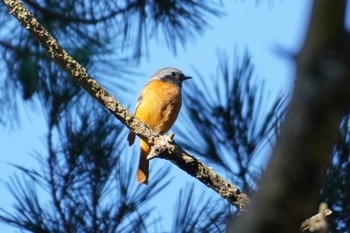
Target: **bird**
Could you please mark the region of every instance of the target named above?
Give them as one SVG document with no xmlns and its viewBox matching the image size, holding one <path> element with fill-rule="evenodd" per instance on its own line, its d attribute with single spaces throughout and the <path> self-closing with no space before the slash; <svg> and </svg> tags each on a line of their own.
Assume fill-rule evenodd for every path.
<svg viewBox="0 0 350 233">
<path fill-rule="evenodd" d="M 161 134 L 166 133 L 171 128 L 178 116 L 182 103 L 182 82 L 193 77 L 186 76 L 178 69 L 169 67 L 158 70 L 155 74 L 151 76 L 146 84 L 141 91 L 138 98 L 134 115 L 156 133 Z M 147 157 L 151 150 L 148 144 L 141 139 L 140 142 L 140 152 L 139 163 L 136 176 L 138 184 L 148 184 L 149 172 L 149 161 Z M 127 139 L 129 143 L 129 147 L 133 145 L 135 140 L 135 134 L 130 131 Z"/>
</svg>

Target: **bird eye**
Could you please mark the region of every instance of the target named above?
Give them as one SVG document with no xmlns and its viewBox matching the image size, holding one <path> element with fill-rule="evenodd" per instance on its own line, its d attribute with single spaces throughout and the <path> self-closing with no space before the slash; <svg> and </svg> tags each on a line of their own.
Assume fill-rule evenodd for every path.
<svg viewBox="0 0 350 233">
<path fill-rule="evenodd" d="M 175 72 L 171 72 L 171 76 L 174 77 L 176 76 L 176 73 Z"/>
</svg>

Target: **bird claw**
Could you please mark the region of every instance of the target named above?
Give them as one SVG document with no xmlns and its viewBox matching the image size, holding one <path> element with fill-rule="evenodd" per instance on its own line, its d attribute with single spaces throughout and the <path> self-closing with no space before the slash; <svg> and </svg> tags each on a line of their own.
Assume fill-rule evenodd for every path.
<svg viewBox="0 0 350 233">
<path fill-rule="evenodd" d="M 162 155 L 167 149 L 169 144 L 173 144 L 173 139 L 175 135 L 173 132 L 169 134 L 162 134 L 158 137 L 156 139 L 154 144 L 151 148 L 151 150 L 147 157 L 147 160 L 150 160 L 156 157 L 162 157 Z"/>
</svg>

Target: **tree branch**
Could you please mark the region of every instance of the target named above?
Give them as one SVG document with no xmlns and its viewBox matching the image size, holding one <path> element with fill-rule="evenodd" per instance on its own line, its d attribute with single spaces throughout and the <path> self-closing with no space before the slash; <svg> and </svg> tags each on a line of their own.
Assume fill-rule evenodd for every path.
<svg viewBox="0 0 350 233">
<path fill-rule="evenodd" d="M 332 212 L 328 207 L 326 203 L 322 202 L 319 207 L 319 209 L 318 214 L 317 214 L 306 220 L 302 223 L 301 227 L 301 231 L 304 232 L 311 232 L 324 233 L 328 232 L 328 225 L 326 217 L 330 215 Z"/>
<path fill-rule="evenodd" d="M 231 230 L 235 232 L 253 233 L 274 232 L 294 233 L 299 231 L 300 225 L 311 213 L 317 204 L 321 182 L 324 175 L 324 170 L 328 163 L 341 120 L 348 112 L 350 105 L 350 58 L 349 39 L 344 27 L 344 21 L 346 6 L 346 0 L 333 1 L 321 0 L 315 0 L 313 10 L 304 46 L 297 58 L 297 76 L 296 85 L 290 106 L 283 124 L 282 124 L 280 136 L 258 193 L 249 206 L 247 213 Z"/>
<path fill-rule="evenodd" d="M 237 208 L 240 211 L 244 211 L 249 199 L 246 194 L 242 193 L 237 187 L 231 184 L 217 174 L 210 168 L 206 166 L 196 158 L 187 153 L 170 138 L 166 135 L 158 135 L 151 130 L 137 118 L 136 118 L 126 109 L 111 95 L 87 73 L 86 69 L 73 59 L 58 43 L 37 21 L 31 13 L 17 0 L 3 0 L 4 4 L 8 7 L 9 10 L 27 30 L 31 32 L 40 43 L 47 51 L 51 57 L 96 100 L 125 125 L 134 133 L 153 147 L 153 151 L 158 151 L 152 156 L 155 157 L 158 155 L 163 158 L 171 161 L 189 174 L 211 188 Z"/>
</svg>

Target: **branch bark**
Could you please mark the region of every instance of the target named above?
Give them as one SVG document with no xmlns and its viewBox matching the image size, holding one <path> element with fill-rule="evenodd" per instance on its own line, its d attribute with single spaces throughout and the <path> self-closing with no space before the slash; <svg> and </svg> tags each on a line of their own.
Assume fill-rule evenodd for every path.
<svg viewBox="0 0 350 233">
<path fill-rule="evenodd" d="M 240 211 L 244 211 L 249 199 L 247 195 L 243 193 L 235 186 L 224 179 L 202 163 L 196 158 L 186 152 L 172 140 L 172 136 L 162 135 L 158 135 L 151 130 L 137 118 L 136 118 L 87 73 L 86 69 L 71 57 L 59 44 L 38 22 L 34 17 L 23 5 L 19 0 L 3 0 L 4 4 L 8 7 L 10 13 L 14 15 L 17 19 L 39 42 L 47 51 L 51 57 L 95 99 L 134 133 L 147 142 L 153 149 L 153 157 L 159 156 L 172 162 L 192 176 L 196 178 L 207 186 L 211 188 L 237 208 Z"/>
<path fill-rule="evenodd" d="M 326 217 L 330 215 L 332 212 L 328 207 L 326 203 L 322 202 L 319 207 L 319 209 L 318 214 L 317 214 L 306 220 L 302 223 L 301 227 L 301 231 L 303 232 L 307 232 L 324 233 L 328 232 L 328 225 Z"/>
<path fill-rule="evenodd" d="M 341 120 L 348 112 L 350 105 L 350 56 L 349 39 L 344 24 L 346 5 L 346 0 L 333 1 L 323 0 L 318 0 L 313 2 L 313 8 L 308 30 L 303 48 L 297 57 L 297 71 L 296 84 L 291 103 L 284 122 L 281 128 L 281 133 L 270 163 L 262 181 L 261 187 L 255 198 L 251 202 L 246 215 L 235 225 L 229 230 L 233 232 L 255 233 L 276 232 L 291 233 L 298 232 L 301 224 L 311 213 L 316 208 L 324 170 L 328 163 Z"/>
</svg>

